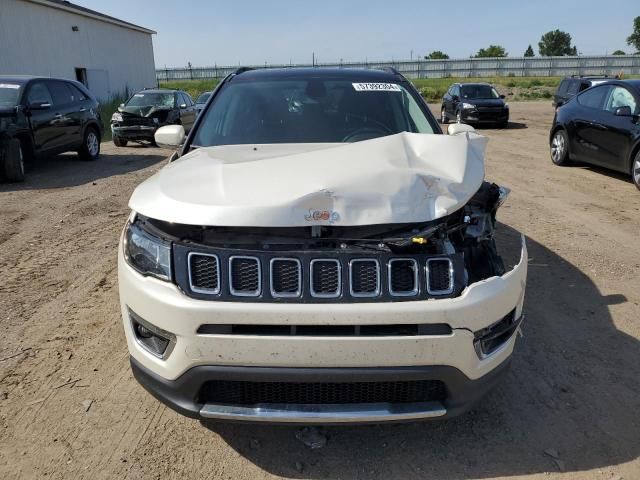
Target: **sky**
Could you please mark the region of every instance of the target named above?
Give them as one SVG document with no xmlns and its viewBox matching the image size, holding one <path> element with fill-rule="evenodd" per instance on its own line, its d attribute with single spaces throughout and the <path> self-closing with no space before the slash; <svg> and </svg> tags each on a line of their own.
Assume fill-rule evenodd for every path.
<svg viewBox="0 0 640 480">
<path fill-rule="evenodd" d="M 189 61 L 194 66 L 278 63 L 311 63 L 313 53 L 319 62 L 379 60 L 400 60 L 421 57 L 433 50 L 442 50 L 452 58 L 466 58 L 492 43 L 504 46 L 510 56 L 522 56 L 528 45 L 532 45 L 537 56 L 539 36 L 550 30 L 559 29 L 570 33 L 579 52 L 584 55 L 610 53 L 618 49 L 632 53 L 625 40 L 632 30 L 633 18 L 640 15 L 640 2 L 635 0 L 456 0 L 447 2 L 424 0 L 330 0 L 315 1 L 299 0 L 185 0 L 178 2 L 165 0 L 72 0 L 78 4 L 157 31 L 153 41 L 157 68 L 186 66 Z"/>
</svg>

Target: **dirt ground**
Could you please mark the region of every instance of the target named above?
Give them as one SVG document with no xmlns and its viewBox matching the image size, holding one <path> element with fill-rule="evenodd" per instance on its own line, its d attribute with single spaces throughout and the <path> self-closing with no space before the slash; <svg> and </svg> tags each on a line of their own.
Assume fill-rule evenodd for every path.
<svg viewBox="0 0 640 480">
<path fill-rule="evenodd" d="M 498 212 L 507 252 L 514 252 L 518 230 L 526 234 L 530 257 L 524 333 L 507 380 L 471 413 L 449 421 L 393 425 L 325 428 L 329 443 L 322 449 L 310 450 L 295 438 L 296 428 L 202 423 L 181 417 L 152 398 L 132 378 L 119 312 L 116 267 L 117 240 L 128 213 L 127 201 L 135 186 L 163 166 L 168 151 L 137 147 L 119 149 L 105 143 L 98 163 L 79 163 L 73 155 L 64 155 L 34 168 L 23 185 L 0 184 L 0 475 L 0 479 L 29 478 L 74 479 L 212 478 L 221 479 L 303 478 L 318 479 L 493 479 L 498 478 L 640 480 L 640 248 L 640 193 L 625 176 L 585 166 L 554 167 L 548 158 L 547 136 L 553 113 L 550 102 L 512 104 L 512 122 L 508 130 L 482 130 L 489 137 L 487 178 L 513 189 L 508 203 Z"/>
</svg>

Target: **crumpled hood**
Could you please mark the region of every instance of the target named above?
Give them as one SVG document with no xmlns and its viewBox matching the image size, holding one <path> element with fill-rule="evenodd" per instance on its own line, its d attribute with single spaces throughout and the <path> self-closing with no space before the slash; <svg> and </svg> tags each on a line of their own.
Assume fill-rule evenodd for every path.
<svg viewBox="0 0 640 480">
<path fill-rule="evenodd" d="M 451 136 L 401 133 L 395 135 L 349 144 L 293 144 L 239 145 L 199 148 L 165 167 L 138 187 L 128 203 L 133 210 L 148 217 L 175 223 L 212 226 L 228 226 L 285 227 L 319 225 L 360 225 L 420 222 L 441 218 L 463 207 L 483 183 L 484 175 L 484 155 L 487 139 L 473 132 Z"/>
<path fill-rule="evenodd" d="M 122 113 L 133 115 L 141 117 L 147 117 L 158 111 L 172 110 L 170 107 L 162 106 L 142 106 L 140 107 L 126 106 L 124 107 L 119 107 L 118 110 Z"/>
</svg>

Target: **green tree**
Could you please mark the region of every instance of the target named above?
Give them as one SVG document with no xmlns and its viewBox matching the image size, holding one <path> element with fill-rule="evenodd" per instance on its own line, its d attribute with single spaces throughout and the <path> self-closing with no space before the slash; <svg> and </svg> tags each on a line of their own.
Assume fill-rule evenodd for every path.
<svg viewBox="0 0 640 480">
<path fill-rule="evenodd" d="M 475 58 L 502 57 L 506 57 L 507 53 L 504 47 L 497 45 L 491 45 L 485 49 L 486 48 L 481 48 L 475 56 Z"/>
<path fill-rule="evenodd" d="M 541 56 L 562 56 L 566 55 L 573 56 L 577 55 L 577 48 L 571 45 L 571 34 L 556 29 L 556 30 L 545 33 L 542 37 L 538 45 L 539 47 L 539 52 Z"/>
<path fill-rule="evenodd" d="M 616 50 L 611 54 L 616 55 L 626 55 L 626 53 L 624 51 L 620 50 Z"/>
<path fill-rule="evenodd" d="M 441 51 L 434 51 L 425 56 L 425 59 L 429 60 L 430 59 L 447 59 L 451 58 L 448 55 Z"/>
<path fill-rule="evenodd" d="M 531 45 L 529 45 L 524 54 L 524 57 L 534 57 L 535 55 Z"/>
<path fill-rule="evenodd" d="M 640 50 L 640 16 L 634 19 L 634 27 L 633 32 L 627 39 L 627 44 L 634 47 L 638 53 Z"/>
</svg>

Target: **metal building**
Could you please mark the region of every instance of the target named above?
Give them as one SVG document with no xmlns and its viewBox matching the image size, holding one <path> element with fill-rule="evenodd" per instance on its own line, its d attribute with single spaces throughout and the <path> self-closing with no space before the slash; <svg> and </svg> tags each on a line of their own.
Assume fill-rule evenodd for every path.
<svg viewBox="0 0 640 480">
<path fill-rule="evenodd" d="M 63 0 L 0 0 L 0 74 L 25 74 L 66 78 L 82 81 L 98 98 L 105 100 L 122 93 L 156 85 L 155 69 L 152 36 L 157 32 L 100 13 Z"/>
</svg>

